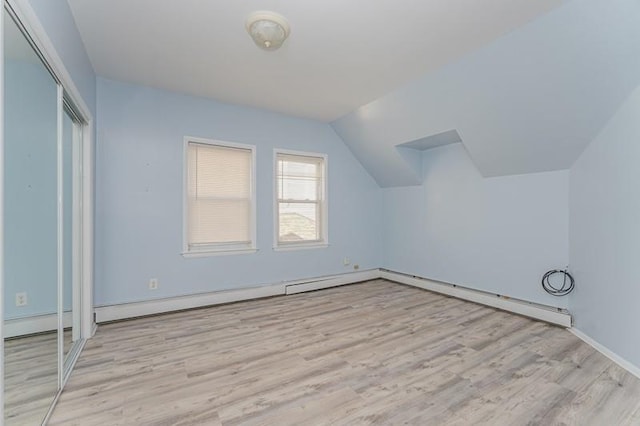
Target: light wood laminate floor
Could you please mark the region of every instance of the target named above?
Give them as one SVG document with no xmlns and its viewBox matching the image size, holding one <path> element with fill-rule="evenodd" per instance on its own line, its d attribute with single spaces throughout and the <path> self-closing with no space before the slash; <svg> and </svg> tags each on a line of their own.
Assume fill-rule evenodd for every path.
<svg viewBox="0 0 640 426">
<path fill-rule="evenodd" d="M 5 364 L 5 426 L 39 425 L 46 414 L 57 393 L 58 385 L 57 366 L 58 362 L 57 351 L 57 333 L 53 332 L 24 337 L 8 339 L 5 342 L 4 360 Z"/>
<path fill-rule="evenodd" d="M 564 329 L 460 300 L 380 280 L 308 293 L 232 304 L 103 325 L 86 346 L 51 418 L 50 425 L 358 425 L 362 424 L 463 425 L 640 425 L 640 381 Z"/>
<path fill-rule="evenodd" d="M 4 386 L 5 406 L 5 426 L 39 425 L 46 415 L 58 391 L 58 354 L 57 332 L 44 333 L 6 339 L 4 356 L 5 378 Z M 72 345 L 72 335 L 70 329 L 64 331 L 64 352 L 68 353 Z"/>
</svg>

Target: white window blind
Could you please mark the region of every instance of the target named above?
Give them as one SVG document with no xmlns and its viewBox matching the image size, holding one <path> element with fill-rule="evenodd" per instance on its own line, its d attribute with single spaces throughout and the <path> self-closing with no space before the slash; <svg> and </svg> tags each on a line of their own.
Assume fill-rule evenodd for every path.
<svg viewBox="0 0 640 426">
<path fill-rule="evenodd" d="M 253 206 L 252 169 L 253 151 L 248 149 L 204 143 L 188 142 L 187 153 L 187 220 L 186 243 L 188 252 L 248 248 L 253 246 L 252 212 Z"/>
<path fill-rule="evenodd" d="M 322 243 L 326 242 L 325 181 L 325 160 L 323 156 L 299 155 L 284 153 L 276 153 L 276 180 L 277 192 L 276 196 L 277 214 L 276 226 L 277 230 L 277 246 L 281 246 L 314 243 Z"/>
</svg>

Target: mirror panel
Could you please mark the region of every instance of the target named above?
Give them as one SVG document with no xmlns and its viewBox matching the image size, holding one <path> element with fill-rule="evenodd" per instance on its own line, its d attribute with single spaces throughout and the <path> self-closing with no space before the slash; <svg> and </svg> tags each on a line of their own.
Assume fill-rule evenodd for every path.
<svg viewBox="0 0 640 426">
<path fill-rule="evenodd" d="M 4 93 L 4 141 L 5 145 L 4 160 L 4 239 L 5 269 L 4 273 L 5 351 L 5 425 L 39 424 L 46 414 L 58 390 L 57 297 L 58 292 L 57 175 L 57 112 L 58 100 L 57 85 L 11 17 L 4 13 L 4 62 L 5 70 Z"/>
<path fill-rule="evenodd" d="M 72 329 L 72 325 L 73 267 L 73 176 L 72 172 L 73 152 L 73 121 L 66 110 L 63 115 L 63 137 L 62 141 L 63 181 L 63 281 L 63 345 L 64 357 L 66 358 L 70 351 L 73 342 Z"/>
</svg>

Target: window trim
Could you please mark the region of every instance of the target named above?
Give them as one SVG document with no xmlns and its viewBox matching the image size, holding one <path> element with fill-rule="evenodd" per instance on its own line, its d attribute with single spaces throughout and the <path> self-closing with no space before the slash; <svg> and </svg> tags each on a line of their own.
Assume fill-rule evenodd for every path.
<svg viewBox="0 0 640 426">
<path fill-rule="evenodd" d="M 289 251 L 307 249 L 326 248 L 329 246 L 328 217 L 328 170 L 329 165 L 328 160 L 328 155 L 323 153 L 302 151 L 274 148 L 273 155 L 273 192 L 272 196 L 273 204 L 273 251 Z M 277 189 L 278 174 L 278 154 L 309 157 L 321 158 L 323 166 L 323 175 L 322 188 L 323 198 L 320 204 L 321 221 L 320 226 L 321 239 L 317 241 L 289 242 L 283 243 L 279 242 L 278 188 Z"/>
<path fill-rule="evenodd" d="M 256 225 L 256 146 L 247 144 L 189 136 L 185 136 L 183 140 L 183 181 L 182 185 L 183 197 L 183 245 L 181 255 L 186 258 L 195 257 L 204 257 L 222 255 L 245 254 L 257 252 L 256 239 L 257 234 Z M 209 246 L 205 249 L 197 250 L 189 249 L 188 236 L 188 155 L 189 143 L 194 143 L 231 148 L 251 150 L 251 156 L 250 201 L 250 245 L 241 247 L 222 244 L 218 247 L 213 246 Z"/>
</svg>

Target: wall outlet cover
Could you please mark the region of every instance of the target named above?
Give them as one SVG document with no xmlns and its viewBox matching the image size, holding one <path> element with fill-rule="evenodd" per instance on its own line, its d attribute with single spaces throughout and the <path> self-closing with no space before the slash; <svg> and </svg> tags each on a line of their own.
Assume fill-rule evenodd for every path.
<svg viewBox="0 0 640 426">
<path fill-rule="evenodd" d="M 157 290 L 158 288 L 158 280 L 157 278 L 153 278 L 149 280 L 148 286 L 150 290 Z"/>
<path fill-rule="evenodd" d="M 15 294 L 15 305 L 18 307 L 25 306 L 28 304 L 27 293 L 25 292 L 20 292 Z"/>
</svg>

